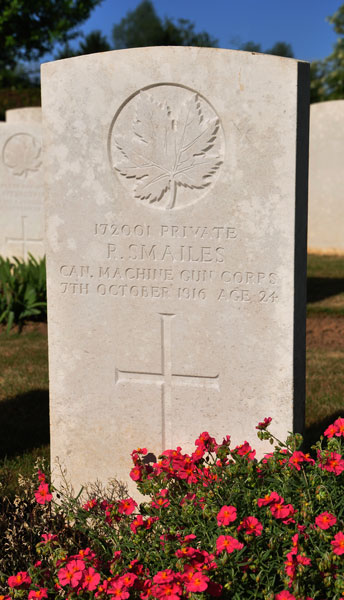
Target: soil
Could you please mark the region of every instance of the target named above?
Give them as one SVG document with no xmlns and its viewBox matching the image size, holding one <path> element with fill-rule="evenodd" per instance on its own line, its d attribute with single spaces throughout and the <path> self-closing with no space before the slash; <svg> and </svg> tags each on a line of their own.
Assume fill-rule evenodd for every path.
<svg viewBox="0 0 344 600">
<path fill-rule="evenodd" d="M 307 336 L 306 341 L 307 349 L 344 350 L 344 316 L 321 315 L 313 315 L 307 318 Z"/>
</svg>

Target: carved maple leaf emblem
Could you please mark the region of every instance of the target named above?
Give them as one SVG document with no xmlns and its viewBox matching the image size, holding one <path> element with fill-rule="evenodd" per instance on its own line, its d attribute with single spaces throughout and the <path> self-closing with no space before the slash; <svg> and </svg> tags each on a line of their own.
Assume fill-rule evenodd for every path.
<svg viewBox="0 0 344 600">
<path fill-rule="evenodd" d="M 26 177 L 29 171 L 37 171 L 41 165 L 41 144 L 30 134 L 19 133 L 21 134 L 16 134 L 7 141 L 3 151 L 4 163 L 12 170 L 14 175 Z"/>
<path fill-rule="evenodd" d="M 219 128 L 219 121 L 218 117 L 206 118 L 203 113 L 201 102 L 197 94 L 193 94 L 180 106 L 178 115 L 174 118 L 168 105 L 157 101 L 147 92 L 140 92 L 137 99 L 135 116 L 132 127 L 133 136 L 117 135 L 114 140 L 121 159 L 113 165 L 123 177 L 135 179 L 134 193 L 135 197 L 150 203 L 159 202 L 169 190 L 169 200 L 166 208 L 172 209 L 176 204 L 178 186 L 201 189 L 210 184 L 213 176 L 222 164 L 222 160 L 214 148 Z"/>
</svg>

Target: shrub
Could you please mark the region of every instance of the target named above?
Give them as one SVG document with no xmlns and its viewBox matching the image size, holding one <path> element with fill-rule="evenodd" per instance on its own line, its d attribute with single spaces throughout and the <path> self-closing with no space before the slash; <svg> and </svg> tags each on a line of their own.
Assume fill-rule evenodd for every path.
<svg viewBox="0 0 344 600">
<path fill-rule="evenodd" d="M 255 451 L 245 442 L 231 450 L 229 435 L 220 444 L 206 432 L 201 434 L 191 455 L 182 453 L 181 448 L 165 451 L 155 463 L 146 463 L 147 449 L 136 449 L 132 454 L 134 465 L 131 474 L 140 492 L 149 496 L 149 501 L 139 504 L 127 497 L 111 501 L 95 495 L 83 503 L 80 498 L 65 497 L 55 508 L 55 517 L 75 532 L 73 539 L 56 530 L 44 530 L 36 549 L 36 558 L 29 564 L 21 564 L 19 573 L 8 573 L 7 598 L 119 599 L 136 598 L 143 600 L 174 600 L 218 597 L 239 600 L 263 599 L 268 600 L 342 600 L 344 593 L 344 508 L 343 481 L 344 461 L 341 454 L 341 439 L 344 435 L 344 419 L 339 418 L 324 432 L 328 440 L 321 439 L 314 448 L 314 458 L 300 451 L 301 435 L 290 435 L 286 443 L 279 442 L 267 429 L 270 418 L 257 425 L 259 439 L 269 439 L 276 447 L 259 462 L 255 458 Z M 44 475 L 40 472 L 35 498 L 43 513 L 51 511 L 52 495 Z M 84 545 L 78 544 L 76 533 L 82 538 Z"/>
<path fill-rule="evenodd" d="M 31 319 L 42 320 L 46 320 L 46 281 L 45 258 L 37 260 L 30 254 L 27 262 L 19 258 L 7 259 L 0 257 L 0 324 L 3 323 L 7 325 L 7 331 L 9 331 L 13 325 L 18 325 L 20 332 L 26 320 Z"/>
</svg>

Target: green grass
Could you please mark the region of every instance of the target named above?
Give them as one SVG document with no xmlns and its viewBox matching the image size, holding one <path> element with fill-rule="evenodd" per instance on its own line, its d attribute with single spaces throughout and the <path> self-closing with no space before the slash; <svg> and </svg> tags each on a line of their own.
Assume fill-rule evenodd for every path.
<svg viewBox="0 0 344 600">
<path fill-rule="evenodd" d="M 18 471 L 24 475 L 30 472 L 38 456 L 48 457 L 49 451 L 49 410 L 47 344 L 47 339 L 45 334 L 39 331 L 30 331 L 20 334 L 0 334 L 0 401 L 1 423 L 0 456 L 0 481 L 7 490 L 11 490 L 15 484 Z"/>
<path fill-rule="evenodd" d="M 8 336 L 4 333 L 0 334 L 0 400 L 1 422 L 0 457 L 0 480 L 3 486 L 1 491 L 11 492 L 15 487 L 18 473 L 29 474 L 38 456 L 48 458 L 49 448 L 48 382 L 47 340 L 44 332 L 38 329 Z M 309 348 L 307 353 L 306 443 L 311 443 L 317 439 L 327 425 L 340 414 L 344 417 L 344 344 L 336 348 Z M 344 257 L 310 255 L 308 261 L 308 311 L 313 319 L 321 319 L 325 313 L 337 319 L 343 318 L 344 310 Z"/>
<path fill-rule="evenodd" d="M 344 315 L 344 256 L 338 256 L 336 255 L 330 256 L 308 255 L 307 299 L 308 301 L 307 310 L 308 314 L 320 313 L 334 315 Z"/>
</svg>

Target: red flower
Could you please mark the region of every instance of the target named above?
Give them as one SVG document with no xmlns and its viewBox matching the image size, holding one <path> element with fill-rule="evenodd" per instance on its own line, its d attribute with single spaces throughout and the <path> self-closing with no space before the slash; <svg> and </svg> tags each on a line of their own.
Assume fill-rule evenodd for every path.
<svg viewBox="0 0 344 600">
<path fill-rule="evenodd" d="M 316 517 L 315 522 L 317 526 L 321 529 L 325 530 L 336 524 L 337 520 L 335 516 L 334 515 L 330 513 L 325 511 Z"/>
<path fill-rule="evenodd" d="M 85 503 L 82 507 L 84 510 L 89 511 L 96 506 L 97 506 L 97 500 L 95 499 L 90 499 L 89 501 Z"/>
<path fill-rule="evenodd" d="M 48 597 L 47 590 L 47 588 L 41 588 L 38 590 L 31 590 L 28 595 L 28 600 L 32 600 L 36 599 L 37 600 L 41 600 Z"/>
<path fill-rule="evenodd" d="M 87 590 L 88 591 L 92 591 L 96 589 L 100 581 L 100 574 L 96 572 L 95 568 L 89 567 L 83 572 L 83 575 L 82 588 Z"/>
<path fill-rule="evenodd" d="M 41 537 L 44 544 L 46 544 L 50 542 L 51 541 L 57 540 L 57 535 L 49 533 L 47 534 L 42 534 Z"/>
<path fill-rule="evenodd" d="M 19 588 L 21 587 L 26 588 L 30 585 L 32 580 L 31 579 L 27 572 L 18 572 L 17 574 L 8 578 L 8 585 L 13 588 Z"/>
<path fill-rule="evenodd" d="M 314 464 L 315 462 L 308 454 L 304 454 L 304 453 L 300 451 L 296 451 L 290 456 L 289 460 L 289 464 L 293 467 L 295 467 L 299 472 L 301 469 L 300 464 L 304 462 L 308 462 Z"/>
<path fill-rule="evenodd" d="M 217 550 L 216 554 L 220 554 L 223 550 L 230 554 L 231 553 L 235 550 L 240 550 L 245 546 L 235 538 L 231 536 L 227 535 L 222 535 L 217 538 L 216 544 Z"/>
<path fill-rule="evenodd" d="M 49 491 L 49 485 L 45 483 L 41 483 L 34 495 L 38 504 L 45 504 L 46 502 L 50 502 L 52 499 L 52 495 Z"/>
<path fill-rule="evenodd" d="M 126 600 L 130 595 L 128 591 L 123 585 L 123 583 L 119 580 L 113 580 L 110 584 L 106 591 L 107 591 L 107 594 L 112 596 L 118 600 Z"/>
<path fill-rule="evenodd" d="M 65 568 L 60 569 L 58 573 L 58 577 L 59 581 L 62 586 L 69 585 L 74 588 L 78 586 L 80 582 L 83 577 L 83 572 L 85 569 L 85 563 L 81 560 L 72 560 L 67 564 Z"/>
<path fill-rule="evenodd" d="M 246 440 L 244 443 L 236 447 L 233 452 L 235 452 L 240 456 L 246 456 L 249 460 L 253 460 L 255 456 L 256 452 L 255 449 L 254 451 Z"/>
<path fill-rule="evenodd" d="M 337 428 L 337 432 L 335 434 L 337 437 L 344 436 L 344 418 L 339 418 L 334 422 L 334 426 Z"/>
<path fill-rule="evenodd" d="M 217 523 L 220 527 L 221 525 L 225 526 L 229 525 L 232 522 L 236 520 L 237 516 L 237 512 L 235 507 L 233 506 L 226 506 L 226 505 L 222 507 L 217 515 Z"/>
<path fill-rule="evenodd" d="M 208 586 L 209 578 L 200 571 L 197 571 L 193 573 L 192 577 L 185 582 L 185 588 L 187 592 L 194 592 L 194 593 L 198 592 L 202 592 L 206 590 Z"/>
<path fill-rule="evenodd" d="M 271 422 L 273 418 L 269 417 L 268 418 L 264 418 L 263 422 L 259 422 L 257 426 L 256 425 L 256 429 L 261 430 L 265 430 Z"/>
<path fill-rule="evenodd" d="M 143 527 L 145 524 L 142 516 L 140 515 L 138 515 L 132 522 L 130 525 L 131 530 L 136 534 L 139 527 Z"/>
<path fill-rule="evenodd" d="M 238 527 L 238 531 L 242 529 L 245 529 L 244 533 L 248 535 L 255 535 L 256 537 L 261 535 L 262 534 L 263 526 L 258 520 L 258 519 L 252 516 L 247 516 L 249 517 L 245 517 Z"/>
<path fill-rule="evenodd" d="M 284 503 L 284 499 L 277 494 L 277 493 L 273 491 L 269 494 L 265 495 L 264 498 L 259 498 L 257 502 L 258 507 L 269 505 L 280 502 Z"/>
<path fill-rule="evenodd" d="M 282 501 L 272 504 L 270 507 L 271 514 L 276 518 L 279 519 L 285 519 L 291 515 L 294 514 L 295 510 L 291 504 L 283 504 L 283 498 Z"/>
<path fill-rule="evenodd" d="M 275 600 L 296 600 L 295 596 L 290 593 L 289 591 L 285 590 L 279 593 L 275 596 Z"/>
<path fill-rule="evenodd" d="M 153 589 L 154 591 L 154 595 L 161 600 L 180 600 L 180 595 L 182 594 L 182 590 L 179 584 L 175 582 L 171 582 L 160 585 L 155 585 Z"/>
<path fill-rule="evenodd" d="M 130 477 L 135 481 L 141 481 L 142 477 L 142 467 L 139 466 L 135 466 L 131 469 L 130 473 Z"/>
<path fill-rule="evenodd" d="M 167 570 L 159 571 L 153 578 L 154 583 L 161 584 L 168 583 L 174 580 L 175 576 L 174 572 L 170 569 L 165 569 Z"/>
<path fill-rule="evenodd" d="M 129 588 L 133 586 L 135 582 L 138 578 L 136 574 L 128 572 L 126 573 L 124 573 L 119 579 L 119 580 L 123 585 L 124 587 Z"/>
<path fill-rule="evenodd" d="M 128 515 L 132 514 L 137 506 L 137 503 L 131 498 L 127 498 L 129 499 L 120 500 L 118 504 L 118 510 L 119 514 L 124 514 Z"/>
<path fill-rule="evenodd" d="M 342 531 L 341 531 L 334 536 L 334 540 L 331 541 L 331 545 L 333 546 L 333 553 L 339 555 L 340 555 L 344 554 L 344 535 Z"/>
<path fill-rule="evenodd" d="M 333 424 L 329 425 L 329 427 L 324 431 L 324 435 L 329 438 L 331 438 L 338 433 L 338 429 L 334 422 Z"/>
</svg>

